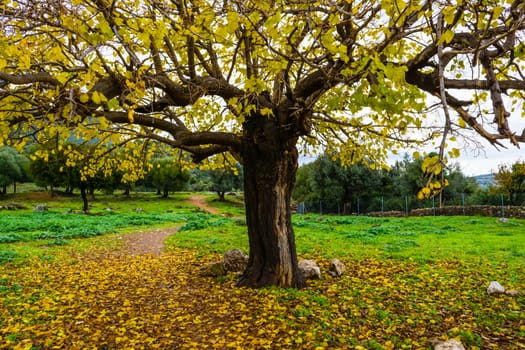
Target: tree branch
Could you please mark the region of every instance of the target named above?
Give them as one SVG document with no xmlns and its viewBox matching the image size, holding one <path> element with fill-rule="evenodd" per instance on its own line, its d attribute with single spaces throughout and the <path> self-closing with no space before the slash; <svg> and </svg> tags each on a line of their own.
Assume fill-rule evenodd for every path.
<svg viewBox="0 0 525 350">
<path fill-rule="evenodd" d="M 130 124 L 144 126 L 167 132 L 172 135 L 173 139 L 170 144 L 175 147 L 188 146 L 219 145 L 229 147 L 235 150 L 240 149 L 240 138 L 236 134 L 225 132 L 190 132 L 184 127 L 172 123 L 166 120 L 151 116 L 137 113 L 133 115 L 133 123 L 129 118 L 127 112 L 97 112 L 95 113 L 115 123 L 124 124 Z"/>
<path fill-rule="evenodd" d="M 16 75 L 14 74 L 10 74 L 0 71 L 0 79 L 9 83 L 19 85 L 37 83 L 45 83 L 49 84 L 53 86 L 58 86 L 62 84 L 51 75 L 45 72 L 41 72 L 30 74 L 31 73 L 25 74 L 20 74 Z M 0 84 L 2 83 L 0 80 Z"/>
</svg>

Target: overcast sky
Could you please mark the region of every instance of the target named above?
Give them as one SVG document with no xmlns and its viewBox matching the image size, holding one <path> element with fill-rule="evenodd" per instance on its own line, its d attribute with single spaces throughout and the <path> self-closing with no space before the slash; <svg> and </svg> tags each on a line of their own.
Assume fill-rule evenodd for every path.
<svg viewBox="0 0 525 350">
<path fill-rule="evenodd" d="M 462 149 L 460 158 L 452 160 L 452 163 L 457 163 L 459 164 L 464 175 L 469 176 L 488 174 L 497 172 L 499 164 L 504 164 L 510 165 L 518 161 L 525 161 L 525 144 L 521 145 L 520 149 L 505 142 L 507 149 L 501 147 L 499 151 L 487 142 L 482 142 L 483 146 L 483 149 Z M 301 164 L 312 162 L 317 158 L 313 157 L 305 157 L 303 156 L 299 158 Z M 390 164 L 394 164 L 396 160 L 403 159 L 403 154 L 391 158 Z M 411 156 L 413 152 L 407 153 Z"/>
<path fill-rule="evenodd" d="M 517 161 L 525 161 L 525 144 L 523 144 L 520 149 L 510 145 L 507 149 L 502 149 L 499 151 L 491 145 L 485 147 L 484 152 L 479 153 L 463 151 L 463 153 L 457 161 L 460 165 L 463 173 L 469 176 L 485 174 L 495 172 L 498 170 L 498 165 L 503 164 L 511 165 Z"/>
</svg>

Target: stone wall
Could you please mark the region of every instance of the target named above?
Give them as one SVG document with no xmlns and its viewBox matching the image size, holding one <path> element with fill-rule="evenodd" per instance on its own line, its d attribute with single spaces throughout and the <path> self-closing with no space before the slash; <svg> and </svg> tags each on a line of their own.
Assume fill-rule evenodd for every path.
<svg viewBox="0 0 525 350">
<path fill-rule="evenodd" d="M 431 216 L 435 215 L 452 216 L 462 215 L 471 216 L 511 217 L 512 218 L 525 218 L 525 207 L 519 206 L 504 206 L 502 211 L 502 206 L 477 205 L 479 206 L 448 206 L 441 208 L 431 208 L 413 209 L 408 212 L 408 216 Z M 365 214 L 368 216 L 403 217 L 407 215 L 405 211 L 386 211 L 384 212 L 372 212 Z"/>
</svg>

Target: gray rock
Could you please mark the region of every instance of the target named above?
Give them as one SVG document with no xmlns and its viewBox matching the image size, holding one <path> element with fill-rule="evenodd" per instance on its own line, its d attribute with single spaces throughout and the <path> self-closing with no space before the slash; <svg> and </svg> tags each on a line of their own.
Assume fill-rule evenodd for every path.
<svg viewBox="0 0 525 350">
<path fill-rule="evenodd" d="M 465 348 L 461 342 L 457 340 L 453 339 L 449 340 L 436 342 L 432 345 L 434 345 L 434 350 L 465 350 Z"/>
<path fill-rule="evenodd" d="M 248 261 L 248 256 L 239 249 L 234 249 L 228 251 L 224 253 L 223 260 L 224 267 L 226 271 L 237 272 L 243 272 L 246 268 Z"/>
<path fill-rule="evenodd" d="M 46 211 L 48 210 L 48 206 L 45 204 L 38 204 L 40 205 L 36 205 L 34 209 L 34 212 L 39 212 Z"/>
<path fill-rule="evenodd" d="M 306 279 L 309 279 L 320 278 L 321 274 L 321 270 L 317 264 L 314 260 L 303 260 L 298 263 L 299 270 L 303 273 L 303 274 Z"/>
<path fill-rule="evenodd" d="M 339 277 L 339 276 L 343 275 L 346 270 L 346 266 L 340 260 L 336 258 L 333 258 L 330 263 L 329 274 L 335 277 Z"/>
<path fill-rule="evenodd" d="M 500 283 L 496 281 L 491 281 L 487 289 L 487 293 L 490 294 L 501 294 L 505 293 L 505 289 Z"/>
<path fill-rule="evenodd" d="M 222 262 L 214 262 L 216 263 L 211 263 L 207 265 L 202 266 L 200 270 L 200 276 L 207 277 L 216 277 L 226 275 L 226 271 Z"/>
</svg>

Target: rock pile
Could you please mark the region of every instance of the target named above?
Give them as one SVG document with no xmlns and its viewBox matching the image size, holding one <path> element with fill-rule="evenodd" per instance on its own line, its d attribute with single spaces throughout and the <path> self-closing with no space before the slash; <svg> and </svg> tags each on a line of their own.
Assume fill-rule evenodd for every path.
<svg viewBox="0 0 525 350">
<path fill-rule="evenodd" d="M 241 249 L 235 249 L 225 252 L 221 261 L 211 263 L 200 268 L 200 276 L 211 277 L 216 277 L 225 275 L 229 272 L 233 272 L 240 273 L 244 271 L 247 265 L 249 257 Z M 321 277 L 321 269 L 315 260 L 302 260 L 298 262 L 298 267 L 306 279 L 315 279 Z M 329 274 L 334 277 L 340 277 L 345 273 L 346 267 L 339 259 L 335 258 L 330 261 Z"/>
</svg>

